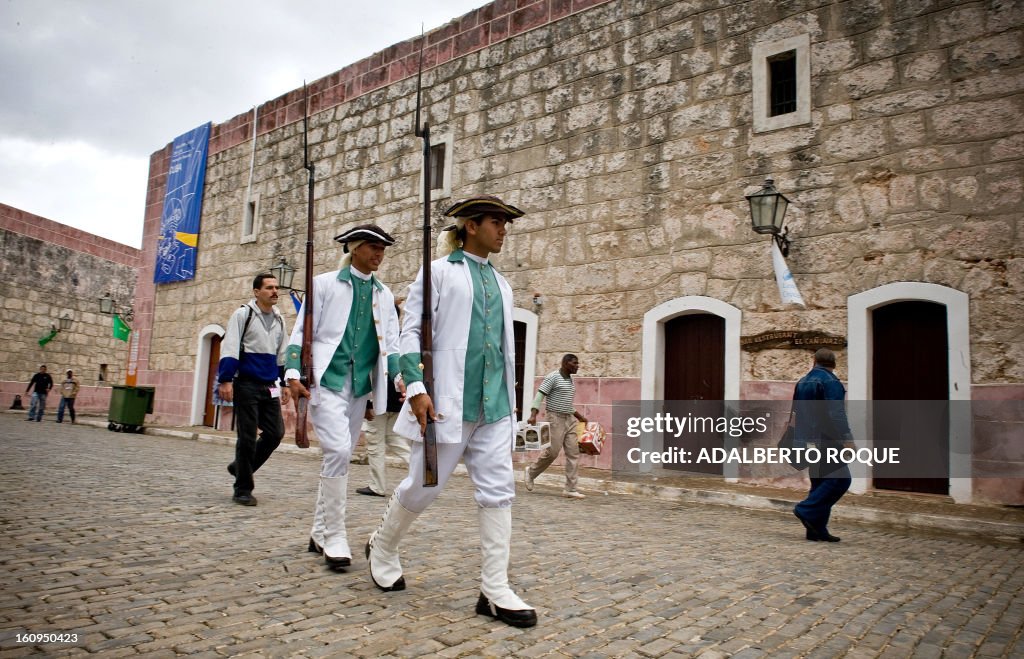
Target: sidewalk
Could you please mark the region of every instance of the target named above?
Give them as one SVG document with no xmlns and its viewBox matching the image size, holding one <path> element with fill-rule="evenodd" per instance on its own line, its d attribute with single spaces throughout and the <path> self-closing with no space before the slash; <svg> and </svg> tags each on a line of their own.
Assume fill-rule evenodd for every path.
<svg viewBox="0 0 1024 659">
<path fill-rule="evenodd" d="M 1006 506 L 953 504 L 946 496 L 876 493 L 846 494 L 833 511 L 833 519 L 882 526 L 959 534 L 1012 543 L 1024 542 L 1024 508 Z M 673 501 L 707 504 L 773 511 L 789 516 L 795 503 L 803 498 L 803 492 L 797 490 L 739 483 L 729 483 L 719 478 L 687 476 L 655 477 L 619 474 L 593 469 L 580 469 L 579 488 L 589 496 L 629 495 Z M 235 440 L 234 431 L 217 431 L 207 427 L 173 427 L 145 426 L 144 434 L 232 446 Z M 560 467 L 553 466 L 535 480 L 538 486 L 562 489 L 565 474 Z M 277 450 L 320 459 L 321 451 L 315 443 L 308 449 L 299 449 L 286 438 Z M 104 418 L 79 416 L 79 423 L 105 428 L 108 422 Z M 523 464 L 516 463 L 516 480 L 523 480 Z M 365 456 L 355 454 L 353 462 L 365 464 Z M 456 470 L 456 474 L 465 474 L 465 467 L 461 463 Z M 524 487 L 519 489 L 518 496 L 530 496 Z M 389 458 L 389 466 L 405 466 Z"/>
</svg>

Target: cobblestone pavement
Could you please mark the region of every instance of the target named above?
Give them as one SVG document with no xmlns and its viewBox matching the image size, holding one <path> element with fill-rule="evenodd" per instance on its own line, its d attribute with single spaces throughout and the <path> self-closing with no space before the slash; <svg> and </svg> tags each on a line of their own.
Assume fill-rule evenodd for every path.
<svg viewBox="0 0 1024 659">
<path fill-rule="evenodd" d="M 567 500 L 554 488 L 521 489 L 515 507 L 511 578 L 517 591 L 539 610 L 539 626 L 522 631 L 473 614 L 479 576 L 478 532 L 469 479 L 457 476 L 412 529 L 402 552 L 408 590 L 382 594 L 371 583 L 360 551 L 348 573 L 329 573 L 318 557 L 305 551 L 319 463 L 287 452 L 275 455 L 257 476 L 258 508 L 234 506 L 225 466 L 234 453 L 227 446 L 161 437 L 119 434 L 91 427 L 24 422 L 22 415 L 0 415 L 0 559 L 4 568 L 0 604 L 0 657 L 79 654 L 176 656 L 462 656 L 839 657 L 1024 657 L 1024 546 L 955 536 L 842 523 L 831 530 L 844 537 L 839 544 L 805 542 L 798 522 L 781 514 L 619 495 Z M 353 495 L 367 478 L 366 466 L 353 465 L 349 486 L 349 538 L 358 549 L 378 521 L 385 500 Z M 15 635 L 75 634 L 77 641 L 41 644 Z"/>
</svg>

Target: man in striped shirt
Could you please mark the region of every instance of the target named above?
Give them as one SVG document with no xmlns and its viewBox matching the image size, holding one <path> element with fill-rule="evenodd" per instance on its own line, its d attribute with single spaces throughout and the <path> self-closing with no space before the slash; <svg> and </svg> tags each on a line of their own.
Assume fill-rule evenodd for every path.
<svg viewBox="0 0 1024 659">
<path fill-rule="evenodd" d="M 534 465 L 527 465 L 525 469 L 525 482 L 528 490 L 533 491 L 534 479 L 546 470 L 558 456 L 564 445 L 566 458 L 565 463 L 566 486 L 563 493 L 567 498 L 582 499 L 586 496 L 577 491 L 577 478 L 579 455 L 576 421 L 587 423 L 587 419 L 574 408 L 575 385 L 572 378 L 579 368 L 578 358 L 572 354 L 567 354 L 562 358 L 560 370 L 552 372 L 546 376 L 539 388 L 531 408 L 531 415 L 528 420 L 528 425 L 535 425 L 542 399 L 547 398 L 546 415 L 551 425 L 550 442 Z"/>
</svg>

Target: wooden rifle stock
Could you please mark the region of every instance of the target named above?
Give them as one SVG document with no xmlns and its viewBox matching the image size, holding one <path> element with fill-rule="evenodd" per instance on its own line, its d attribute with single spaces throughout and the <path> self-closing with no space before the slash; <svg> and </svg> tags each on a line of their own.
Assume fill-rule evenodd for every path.
<svg viewBox="0 0 1024 659">
<path fill-rule="evenodd" d="M 417 100 L 415 116 L 415 135 L 423 138 L 423 222 L 422 309 L 420 347 L 423 382 L 429 397 L 433 400 L 432 333 L 432 291 L 431 268 L 431 149 L 429 131 L 429 121 L 424 120 L 421 128 L 420 122 L 424 35 L 421 38 L 421 43 L 417 84 Z M 424 487 L 433 487 L 438 485 L 437 452 L 434 420 L 428 414 L 424 436 Z"/>
<path fill-rule="evenodd" d="M 313 252 L 314 218 L 314 193 L 315 171 L 313 163 L 309 160 L 308 147 L 308 112 L 309 108 L 308 89 L 304 84 L 305 103 L 304 120 L 304 167 L 308 172 L 307 236 L 305 252 L 305 295 L 303 303 L 303 331 L 300 358 L 301 362 L 300 381 L 308 392 L 312 386 L 313 380 L 312 352 L 313 330 Z M 295 445 L 300 448 L 308 448 L 310 444 L 307 421 L 309 398 L 296 397 L 296 414 Z"/>
</svg>

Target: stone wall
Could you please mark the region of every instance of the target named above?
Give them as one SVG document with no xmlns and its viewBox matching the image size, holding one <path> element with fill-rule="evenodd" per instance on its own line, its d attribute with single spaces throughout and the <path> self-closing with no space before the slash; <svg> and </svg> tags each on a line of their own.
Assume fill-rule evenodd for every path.
<svg viewBox="0 0 1024 659">
<path fill-rule="evenodd" d="M 83 385 L 79 409 L 85 411 L 105 409 L 110 396 L 106 389 L 112 384 L 123 384 L 127 359 L 127 344 L 112 337 L 112 316 L 100 314 L 98 298 L 108 293 L 127 306 L 134 295 L 139 250 L 0 204 L 0 279 L 4 284 L 4 311 L 0 326 L 6 339 L 6 348 L 0 356 L 0 384 L 5 408 L 16 393 L 23 394 L 28 381 L 43 362 L 57 382 L 67 369 L 72 369 Z M 73 324 L 42 347 L 37 343 L 67 313 Z M 100 380 L 101 363 L 107 366 L 106 379 Z"/>
<path fill-rule="evenodd" d="M 847 336 L 847 297 L 892 282 L 930 282 L 969 293 L 971 372 L 975 385 L 1005 388 L 1015 398 L 1024 382 L 1024 262 L 1021 237 L 1024 80 L 1022 37 L 1024 6 L 1013 2 L 765 0 L 617 1 L 568 6 L 546 1 L 517 3 L 534 11 L 520 32 L 480 32 L 515 3 L 495 2 L 426 36 L 431 55 L 423 76 L 425 109 L 434 137 L 453 136 L 453 196 L 492 192 L 526 210 L 495 260 L 510 281 L 523 308 L 537 291 L 546 296 L 539 323 L 537 373 L 548 372 L 568 350 L 581 356 L 581 400 L 591 416 L 610 423 L 611 405 L 598 394 L 606 382 L 619 396 L 640 397 L 642 316 L 652 307 L 683 296 L 708 296 L 740 309 L 744 337 L 779 329 Z M 302 90 L 296 90 L 215 128 L 207 176 L 196 281 L 157 289 L 149 369 L 182 374 L 193 369 L 196 331 L 207 324 L 221 323 L 249 295 L 249 278 L 281 256 L 301 265 L 305 233 L 305 172 L 302 168 Z M 311 156 L 316 165 L 316 273 L 333 268 L 341 254 L 330 239 L 357 222 L 376 221 L 401 240 L 389 253 L 380 275 L 399 293 L 415 276 L 419 260 L 419 141 L 412 133 L 416 80 L 409 76 L 420 40 L 414 38 L 312 84 Z M 770 132 L 753 133 L 752 45 L 802 35 L 810 38 L 811 122 Z M 768 175 L 792 202 L 787 222 L 794 240 L 789 262 L 808 307 L 798 310 L 780 304 L 766 239 L 751 232 L 745 197 Z M 785 392 L 810 364 L 807 349 L 769 349 L 740 355 L 743 394 Z M 241 223 L 249 180 L 253 121 L 258 127 L 251 190 L 260 197 L 260 230 L 256 242 L 241 243 Z M 439 211 L 453 199 L 435 199 L 435 220 L 440 227 Z M 282 303 L 290 324 L 295 313 Z"/>
</svg>

